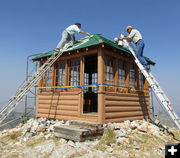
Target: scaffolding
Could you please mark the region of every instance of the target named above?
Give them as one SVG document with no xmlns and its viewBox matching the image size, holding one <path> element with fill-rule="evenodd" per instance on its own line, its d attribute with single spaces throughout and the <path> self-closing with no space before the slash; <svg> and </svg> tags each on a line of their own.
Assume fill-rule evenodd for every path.
<svg viewBox="0 0 180 158">
<path fill-rule="evenodd" d="M 25 96 L 24 111 L 24 115 L 25 119 L 29 115 L 35 110 L 36 106 L 36 102 L 37 98 L 36 99 L 37 90 L 37 86 L 36 86 L 32 88 L 29 93 Z M 37 61 L 34 62 L 32 59 L 36 56 L 43 54 L 44 53 L 37 53 L 39 54 L 35 54 L 27 56 L 26 67 L 26 81 L 28 81 L 30 77 L 32 77 L 33 74 L 37 71 L 39 66 L 39 62 Z"/>
</svg>

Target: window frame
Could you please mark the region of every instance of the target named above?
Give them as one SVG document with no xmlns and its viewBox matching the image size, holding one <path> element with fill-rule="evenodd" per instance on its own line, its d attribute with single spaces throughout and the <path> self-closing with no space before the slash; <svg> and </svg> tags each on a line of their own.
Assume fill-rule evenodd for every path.
<svg viewBox="0 0 180 158">
<path fill-rule="evenodd" d="M 118 64 L 117 71 L 118 71 L 117 82 L 118 86 L 126 87 L 125 86 L 126 77 L 125 62 L 119 59 L 118 60 L 117 66 Z M 121 67 L 120 68 L 120 63 L 122 63 Z"/>
<path fill-rule="evenodd" d="M 68 86 L 76 86 L 74 87 L 79 86 L 80 86 L 80 58 L 75 58 L 77 59 L 70 59 L 68 63 Z M 71 63 L 74 61 L 75 63 L 75 61 L 79 64 L 75 65 L 73 64 L 71 67 Z M 76 69 L 77 69 L 77 71 L 73 71 Z M 71 71 L 72 68 L 72 73 Z"/>
<path fill-rule="evenodd" d="M 133 63 L 129 63 L 129 67 L 128 68 L 129 68 L 129 88 L 131 88 L 131 89 L 136 89 L 136 75 L 135 75 L 135 65 Z M 131 69 L 131 67 L 133 68 Z M 133 70 L 133 71 L 132 71 Z"/>
<path fill-rule="evenodd" d="M 43 78 L 42 83 L 42 84 L 44 88 L 42 89 L 46 90 L 51 88 L 49 87 L 52 87 L 53 78 L 52 74 L 53 76 L 53 66 L 51 66 L 44 74 L 42 78 Z"/>
<path fill-rule="evenodd" d="M 104 65 L 105 63 L 104 72 L 104 76 L 105 74 L 104 78 L 105 84 L 114 85 L 115 79 L 114 80 L 115 72 L 113 61 L 113 57 L 111 56 L 105 55 L 105 60 Z M 107 61 L 108 60 L 110 61 Z"/>
<path fill-rule="evenodd" d="M 55 66 L 55 86 L 65 86 L 66 82 L 66 62 L 64 61 L 57 61 L 59 62 L 55 63 L 54 68 Z"/>
</svg>

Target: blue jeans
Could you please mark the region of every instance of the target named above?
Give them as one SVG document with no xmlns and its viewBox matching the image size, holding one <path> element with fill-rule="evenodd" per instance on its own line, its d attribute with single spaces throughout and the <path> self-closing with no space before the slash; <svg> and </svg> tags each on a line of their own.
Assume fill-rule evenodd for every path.
<svg viewBox="0 0 180 158">
<path fill-rule="evenodd" d="M 65 30 L 62 34 L 62 38 L 60 42 L 58 44 L 56 48 L 62 49 L 66 43 L 67 43 L 72 40 L 72 38 L 70 34 Z"/>
<path fill-rule="evenodd" d="M 146 67 L 148 64 L 144 57 L 143 58 L 143 53 L 144 47 L 145 45 L 143 40 L 139 40 L 136 44 L 137 45 L 136 49 L 137 47 L 137 57 L 140 61 L 143 66 Z"/>
</svg>

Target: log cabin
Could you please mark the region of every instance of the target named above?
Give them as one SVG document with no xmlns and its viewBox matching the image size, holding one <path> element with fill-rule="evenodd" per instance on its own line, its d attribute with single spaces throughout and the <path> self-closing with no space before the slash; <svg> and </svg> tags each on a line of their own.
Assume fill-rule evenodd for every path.
<svg viewBox="0 0 180 158">
<path fill-rule="evenodd" d="M 128 49 L 118 45 L 112 41 L 98 34 L 93 34 L 93 35 L 82 38 L 75 43 L 65 51 L 43 76 L 38 85 L 37 101 L 36 108 L 36 117 L 41 117 L 62 120 L 81 120 L 101 123 L 116 122 L 121 122 L 127 120 L 133 120 L 146 118 L 150 118 L 150 103 L 149 86 L 147 81 L 139 70 L 134 61 L 134 58 Z M 55 51 L 50 51 L 34 58 L 33 61 L 39 61 L 41 66 Z M 156 64 L 148 58 L 144 57 L 151 66 Z"/>
</svg>

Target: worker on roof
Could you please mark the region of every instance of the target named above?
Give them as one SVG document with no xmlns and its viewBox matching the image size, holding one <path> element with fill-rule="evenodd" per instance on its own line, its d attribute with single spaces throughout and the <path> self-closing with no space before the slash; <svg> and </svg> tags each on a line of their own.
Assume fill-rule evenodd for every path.
<svg viewBox="0 0 180 158">
<path fill-rule="evenodd" d="M 125 39 L 129 42 L 134 41 L 132 42 L 136 44 L 137 52 L 137 58 L 139 59 L 143 66 L 147 68 L 148 69 L 149 69 L 147 61 L 145 60 L 143 56 L 143 52 L 145 44 L 139 31 L 135 29 L 134 30 L 132 26 L 128 26 L 127 25 L 126 30 L 129 34 L 129 35 L 130 36 L 121 38 L 121 40 Z"/>
<path fill-rule="evenodd" d="M 80 31 L 81 25 L 80 23 L 76 23 L 73 25 L 71 25 L 64 30 L 62 34 L 62 38 L 60 42 L 58 44 L 56 48 L 55 50 L 54 48 L 54 51 L 59 52 L 61 48 L 62 49 L 63 48 L 65 44 L 71 41 L 75 42 L 75 32 L 76 32 L 88 35 L 89 36 L 90 34 L 81 30 Z"/>
</svg>

